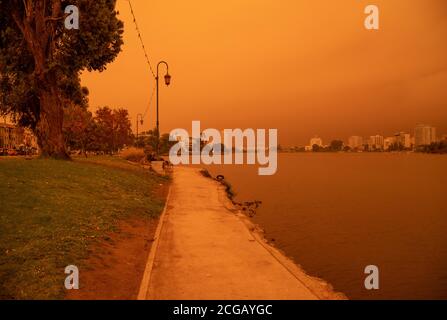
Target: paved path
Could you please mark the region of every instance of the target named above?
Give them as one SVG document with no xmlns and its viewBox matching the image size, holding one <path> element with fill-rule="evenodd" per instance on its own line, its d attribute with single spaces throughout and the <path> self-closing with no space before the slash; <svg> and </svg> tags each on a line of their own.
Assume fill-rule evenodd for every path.
<svg viewBox="0 0 447 320">
<path fill-rule="evenodd" d="M 318 299 L 318 297 L 291 272 L 259 241 L 255 238 L 241 218 L 226 208 L 223 202 L 224 195 L 220 184 L 204 177 L 195 168 L 175 167 L 173 183 L 156 251 L 153 257 L 153 265 L 147 277 L 148 283 L 144 288 L 143 298 L 152 299 L 224 299 Z"/>
</svg>

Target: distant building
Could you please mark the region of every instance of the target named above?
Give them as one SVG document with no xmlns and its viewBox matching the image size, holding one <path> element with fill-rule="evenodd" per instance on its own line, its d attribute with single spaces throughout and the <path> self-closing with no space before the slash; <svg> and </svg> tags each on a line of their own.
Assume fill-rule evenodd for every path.
<svg viewBox="0 0 447 320">
<path fill-rule="evenodd" d="M 2 149 L 11 150 L 18 149 L 23 146 L 37 149 L 37 140 L 34 134 L 28 129 L 5 123 L 1 123 L 0 126 L 0 148 Z"/>
<path fill-rule="evenodd" d="M 16 149 L 21 145 L 23 144 L 23 128 L 20 128 L 10 124 L 2 123 L 4 124 L 0 124 L 0 148 L 5 149 Z"/>
<path fill-rule="evenodd" d="M 398 144 L 406 149 L 408 149 L 412 148 L 413 143 L 412 142 L 411 135 L 407 133 L 403 132 L 402 132 L 395 134 L 395 139 L 397 144 Z"/>
<path fill-rule="evenodd" d="M 31 148 L 33 148 L 37 150 L 39 149 L 38 145 L 37 138 L 34 134 L 30 129 L 24 129 L 23 136 L 23 143 L 26 147 Z"/>
<path fill-rule="evenodd" d="M 359 136 L 351 136 L 348 140 L 348 146 L 352 149 L 359 149 L 363 148 L 363 137 Z"/>
<path fill-rule="evenodd" d="M 374 150 L 380 150 L 384 149 L 384 137 L 380 135 L 376 135 L 374 136 L 370 136 L 369 143 L 369 148 Z"/>
<path fill-rule="evenodd" d="M 436 128 L 433 127 L 428 125 L 418 125 L 415 129 L 415 134 L 414 132 L 415 138 L 415 145 L 416 147 L 420 146 L 429 145 L 434 142 L 436 142 Z"/>
<path fill-rule="evenodd" d="M 394 137 L 388 137 L 384 139 L 384 150 L 386 150 L 390 149 L 390 147 L 396 143 L 396 138 Z"/>
</svg>

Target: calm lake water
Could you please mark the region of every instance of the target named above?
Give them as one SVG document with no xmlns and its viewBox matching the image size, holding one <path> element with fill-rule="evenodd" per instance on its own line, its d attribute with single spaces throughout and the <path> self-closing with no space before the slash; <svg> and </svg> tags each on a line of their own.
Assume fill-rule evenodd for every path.
<svg viewBox="0 0 447 320">
<path fill-rule="evenodd" d="M 412 154 L 304 154 L 280 154 L 277 175 L 267 177 L 258 176 L 256 166 L 215 166 L 207 168 L 214 174 L 222 174 L 230 181 L 237 193 L 236 201 L 257 200 L 264 201 L 254 221 L 266 230 L 267 239 L 274 239 L 275 244 L 298 263 L 311 275 L 319 277 L 331 283 L 337 291 L 343 292 L 351 299 L 447 299 L 447 156 Z M 380 271 L 380 290 L 367 291 L 364 287 L 364 268 L 368 265 L 377 265 Z"/>
</svg>

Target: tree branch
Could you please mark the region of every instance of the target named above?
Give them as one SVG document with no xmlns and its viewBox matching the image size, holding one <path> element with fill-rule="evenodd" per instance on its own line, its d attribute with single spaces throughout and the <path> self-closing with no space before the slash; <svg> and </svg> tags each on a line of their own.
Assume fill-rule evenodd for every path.
<svg viewBox="0 0 447 320">
<path fill-rule="evenodd" d="M 24 7 L 26 20 L 29 22 L 31 22 L 33 14 L 34 9 L 33 6 L 33 2 L 30 0 L 23 0 Z"/>
<path fill-rule="evenodd" d="M 51 17 L 46 17 L 45 20 L 46 22 L 59 21 L 64 19 L 66 17 L 62 16 L 60 17 L 55 17 L 57 18 Z"/>
<path fill-rule="evenodd" d="M 52 17 L 53 19 L 58 18 L 60 17 L 61 7 L 61 0 L 53 0 L 52 15 Z"/>
<path fill-rule="evenodd" d="M 25 30 L 24 23 L 23 23 L 19 13 L 17 9 L 15 8 L 13 9 L 12 10 L 12 16 L 16 24 L 24 36 L 25 33 Z"/>
</svg>

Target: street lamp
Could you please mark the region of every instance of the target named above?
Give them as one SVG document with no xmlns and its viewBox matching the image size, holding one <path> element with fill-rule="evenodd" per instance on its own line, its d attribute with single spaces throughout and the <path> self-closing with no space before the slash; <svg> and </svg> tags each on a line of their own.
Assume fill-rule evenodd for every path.
<svg viewBox="0 0 447 320">
<path fill-rule="evenodd" d="M 160 138 L 159 117 L 159 68 L 162 63 L 166 66 L 166 74 L 164 77 L 166 86 L 169 86 L 171 82 L 171 77 L 169 74 L 169 67 L 166 61 L 160 61 L 157 65 L 156 87 L 156 120 L 157 140 L 157 157 L 159 154 L 159 142 Z"/>
<path fill-rule="evenodd" d="M 143 116 L 142 114 L 138 114 L 137 116 L 136 125 L 136 131 L 137 129 L 136 136 L 137 140 L 138 140 L 139 134 L 139 124 L 140 122 L 142 126 L 144 122 L 143 121 Z"/>
</svg>

